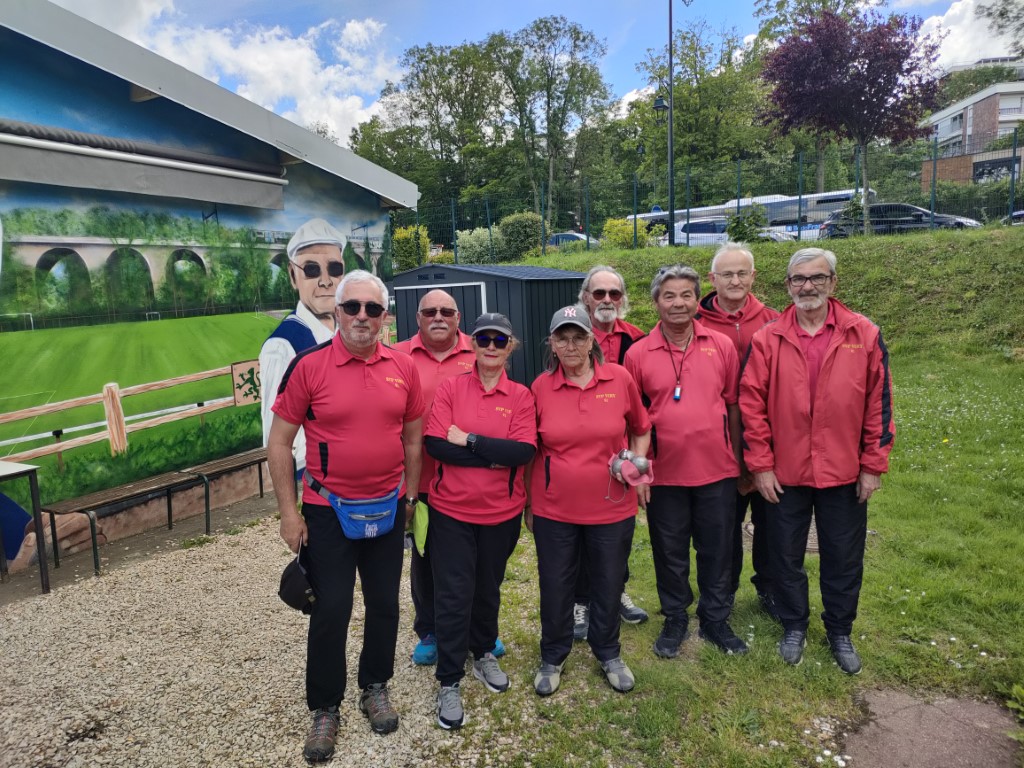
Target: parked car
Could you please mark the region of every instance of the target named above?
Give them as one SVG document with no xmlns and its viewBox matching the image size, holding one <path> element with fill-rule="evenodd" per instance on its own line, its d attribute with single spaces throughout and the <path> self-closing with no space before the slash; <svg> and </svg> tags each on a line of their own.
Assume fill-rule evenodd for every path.
<svg viewBox="0 0 1024 768">
<path fill-rule="evenodd" d="M 1012 212 L 1012 215 L 1001 218 L 1001 222 L 1003 225 L 1024 226 L 1024 210 Z"/>
<path fill-rule="evenodd" d="M 930 211 L 914 205 L 898 203 L 883 203 L 868 205 L 868 211 L 870 226 L 874 234 L 897 234 L 930 229 L 932 225 L 932 215 Z M 819 238 L 843 238 L 863 233 L 863 219 L 859 217 L 855 220 L 847 215 L 842 210 L 829 215 L 819 228 Z M 981 226 L 980 222 L 969 218 L 946 214 L 934 213 L 934 228 L 951 229 L 975 228 Z"/>
<path fill-rule="evenodd" d="M 675 244 L 695 246 L 718 245 L 728 242 L 729 238 L 727 233 L 728 217 L 708 217 L 676 222 Z M 766 227 L 759 232 L 764 239 L 779 242 L 796 240 L 794 234 Z M 668 234 L 659 238 L 659 245 L 668 246 Z"/>
<path fill-rule="evenodd" d="M 589 240 L 590 248 L 599 247 L 599 242 L 596 238 L 588 238 L 585 234 L 576 232 L 569 231 L 567 232 L 555 233 L 550 235 L 547 241 L 547 246 L 561 246 L 572 243 L 585 243 Z"/>
</svg>

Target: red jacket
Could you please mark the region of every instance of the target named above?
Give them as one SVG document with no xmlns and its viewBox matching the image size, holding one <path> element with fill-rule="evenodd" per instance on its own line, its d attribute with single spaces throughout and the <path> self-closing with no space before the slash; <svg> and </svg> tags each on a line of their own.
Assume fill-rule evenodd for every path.
<svg viewBox="0 0 1024 768">
<path fill-rule="evenodd" d="M 745 357 L 753 334 L 767 323 L 779 317 L 780 313 L 776 310 L 765 305 L 752 294 L 748 294 L 746 303 L 742 309 L 733 314 L 727 314 L 715 301 L 718 292 L 712 292 L 701 299 L 697 318 L 706 325 L 728 336 L 735 344 L 741 360 Z"/>
<path fill-rule="evenodd" d="M 854 483 L 861 471 L 876 474 L 886 473 L 895 433 L 887 350 L 877 325 L 831 298 L 836 326 L 819 374 L 814 405 L 812 412 L 806 364 L 796 332 L 796 307 L 789 306 L 776 321 L 760 329 L 752 339 L 749 355 L 741 375 L 739 399 L 743 422 L 745 463 L 752 473 L 773 470 L 780 485 L 826 488 Z"/>
</svg>

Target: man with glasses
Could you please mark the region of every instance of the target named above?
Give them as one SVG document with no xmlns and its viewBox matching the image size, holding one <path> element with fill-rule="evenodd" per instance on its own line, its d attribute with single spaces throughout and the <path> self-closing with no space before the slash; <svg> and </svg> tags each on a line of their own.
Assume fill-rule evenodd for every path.
<svg viewBox="0 0 1024 768">
<path fill-rule="evenodd" d="M 327 341 L 334 335 L 336 328 L 334 314 L 335 290 L 344 272 L 342 252 L 346 244 L 346 237 L 322 219 L 312 219 L 298 228 L 287 244 L 289 280 L 300 296 L 295 311 L 286 316 L 263 344 L 259 356 L 261 387 L 261 411 L 263 431 L 263 445 L 267 446 L 273 419 L 272 407 L 286 369 L 297 353 Z M 293 457 L 300 477 L 305 464 L 305 438 L 303 430 L 298 430 L 293 448 Z"/>
<path fill-rule="evenodd" d="M 380 279 L 360 269 L 347 274 L 338 285 L 335 316 L 339 331 L 333 339 L 297 355 L 285 373 L 273 409 L 275 415 L 268 446 L 268 460 L 278 502 L 281 537 L 293 552 L 304 546 L 303 557 L 316 598 L 310 618 L 306 668 L 306 702 L 314 717 L 303 753 L 308 762 L 325 762 L 333 756 L 340 719 L 339 706 L 346 689 L 346 642 L 357 571 L 363 597 L 363 641 L 358 663 L 359 707 L 373 731 L 383 734 L 397 730 L 399 717 L 390 702 L 387 684 L 393 674 L 399 619 L 399 590 L 402 572 L 404 529 L 414 510 L 421 469 L 423 398 L 418 374 L 410 356 L 382 345 L 378 335 L 387 318 L 388 291 Z M 374 500 L 376 511 L 392 513 L 368 534 L 364 526 L 356 534 L 342 527 L 350 517 L 344 505 Z M 298 509 L 292 479 L 292 444 L 300 425 L 307 433 L 307 449 L 301 515 Z"/>
<path fill-rule="evenodd" d="M 868 500 L 880 486 L 894 439 L 895 425 L 893 420 L 888 352 L 877 326 L 832 297 L 837 283 L 835 254 L 820 248 L 798 249 L 788 264 L 786 283 L 793 303 L 775 322 L 755 332 L 740 384 L 745 459 L 758 490 L 768 503 L 766 521 L 777 609 L 784 631 L 778 650 L 786 664 L 801 664 L 809 620 L 808 580 L 803 562 L 812 514 L 815 521 L 819 547 L 820 586 L 827 643 L 838 666 L 847 674 L 859 674 L 862 665 L 851 639 L 863 575 Z"/>
<path fill-rule="evenodd" d="M 445 379 L 472 371 L 476 359 L 470 337 L 459 330 L 460 314 L 455 299 L 445 291 L 437 289 L 428 292 L 420 300 L 417 312 L 418 332 L 408 340 L 396 344 L 394 348 L 410 355 L 419 373 L 428 415 L 437 389 Z M 431 665 L 437 662 L 437 647 L 434 620 L 434 588 L 429 548 L 422 553 L 413 545 L 410 572 L 411 590 L 415 614 L 413 627 L 419 639 L 411 657 L 416 665 Z M 420 501 L 428 503 L 429 484 L 434 475 L 435 461 L 424 450 L 420 484 L 418 489 Z M 505 653 L 500 638 L 492 654 L 498 658 Z"/>
<path fill-rule="evenodd" d="M 745 244 L 730 242 L 719 247 L 712 260 L 709 275 L 713 290 L 701 299 L 698 320 L 728 336 L 735 344 L 740 360 L 744 358 L 753 334 L 764 325 L 778 317 L 779 312 L 763 304 L 751 291 L 756 275 L 753 254 Z M 748 505 L 751 509 L 753 574 L 750 580 L 755 587 L 759 604 L 768 616 L 777 620 L 772 594 L 769 556 L 764 526 L 765 500 L 754 490 L 751 476 L 741 462 L 741 474 L 738 484 L 736 502 L 736 516 L 733 535 L 731 579 L 731 593 L 734 599 L 739 588 L 743 562 L 743 525 Z"/>
</svg>

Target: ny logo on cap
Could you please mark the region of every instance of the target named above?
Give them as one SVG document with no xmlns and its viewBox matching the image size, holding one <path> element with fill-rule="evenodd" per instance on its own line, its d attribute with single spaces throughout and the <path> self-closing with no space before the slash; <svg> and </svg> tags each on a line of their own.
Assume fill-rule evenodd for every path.
<svg viewBox="0 0 1024 768">
<path fill-rule="evenodd" d="M 577 311 L 575 307 L 566 307 L 564 310 L 564 317 L 571 317 L 575 318 L 577 314 Z"/>
</svg>

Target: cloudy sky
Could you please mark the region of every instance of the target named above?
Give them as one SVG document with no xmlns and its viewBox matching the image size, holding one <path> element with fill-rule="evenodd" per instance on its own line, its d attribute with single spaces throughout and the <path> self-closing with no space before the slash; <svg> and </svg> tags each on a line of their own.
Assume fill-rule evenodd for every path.
<svg viewBox="0 0 1024 768">
<path fill-rule="evenodd" d="M 324 121 L 345 141 L 353 127 L 373 115 L 381 86 L 401 77 L 400 56 L 408 47 L 430 43 L 442 45 L 481 40 L 492 31 L 521 29 L 540 16 L 561 14 L 605 39 L 609 51 L 602 69 L 615 94 L 622 97 L 646 84 L 635 68 L 648 49 L 665 46 L 668 32 L 667 2 L 653 3 L 649 0 L 527 0 L 492 4 L 451 0 L 236 0 L 57 0 L 57 4 L 152 50 L 300 124 Z M 945 66 L 1007 53 L 1007 42 L 994 38 L 974 13 L 978 0 L 890 0 L 893 8 L 925 18 L 925 32 L 947 30 L 940 63 Z M 716 29 L 734 30 L 741 36 L 757 32 L 753 0 L 694 0 L 688 8 L 679 1 L 673 7 L 676 27 L 690 19 L 704 18 Z"/>
</svg>

